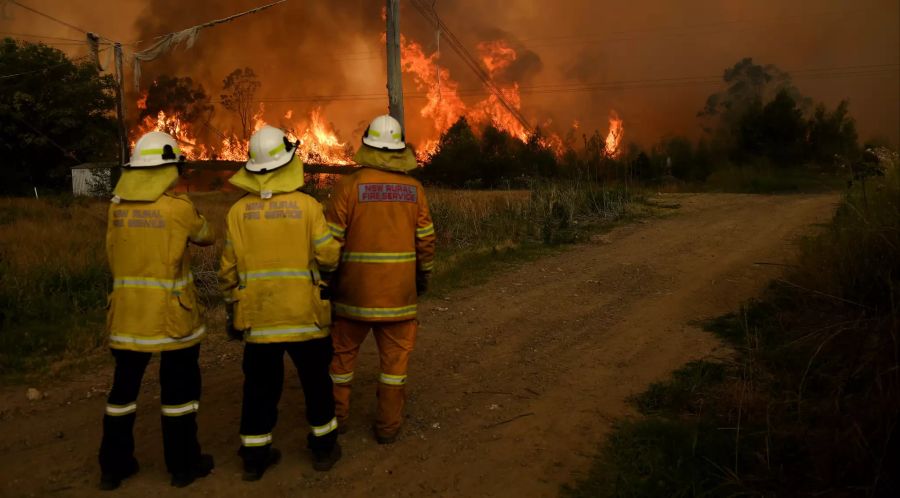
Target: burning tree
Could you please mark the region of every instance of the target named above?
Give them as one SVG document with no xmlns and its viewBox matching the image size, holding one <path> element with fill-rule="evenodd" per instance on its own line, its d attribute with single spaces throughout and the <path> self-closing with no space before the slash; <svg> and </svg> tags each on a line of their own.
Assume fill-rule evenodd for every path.
<svg viewBox="0 0 900 498">
<path fill-rule="evenodd" d="M 220 97 L 223 107 L 237 114 L 241 123 L 242 139 L 247 140 L 250 134 L 254 116 L 254 98 L 261 85 L 254 72 L 250 67 L 235 69 L 223 81 L 223 93 Z"/>
<path fill-rule="evenodd" d="M 164 111 L 167 115 L 178 115 L 184 121 L 191 123 L 205 123 L 209 121 L 214 109 L 202 85 L 196 83 L 189 77 L 174 77 L 166 75 L 160 75 L 148 89 L 144 97 L 138 105 L 140 113 L 138 118 L 156 117 L 160 111 Z"/>
</svg>

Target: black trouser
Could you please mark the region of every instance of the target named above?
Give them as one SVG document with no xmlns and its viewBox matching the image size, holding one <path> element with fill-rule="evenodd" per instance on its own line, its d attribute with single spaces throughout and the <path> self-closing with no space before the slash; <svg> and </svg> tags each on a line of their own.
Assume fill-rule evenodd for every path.
<svg viewBox="0 0 900 498">
<path fill-rule="evenodd" d="M 242 442 L 240 454 L 247 464 L 253 465 L 263 461 L 268 455 L 272 440 L 272 432 L 276 424 L 278 413 L 277 406 L 282 393 L 284 374 L 283 356 L 286 351 L 297 369 L 305 396 L 306 418 L 311 430 L 307 438 L 309 449 L 318 454 L 330 452 L 337 439 L 332 383 L 329 373 L 329 367 L 333 351 L 331 337 L 300 342 L 260 344 L 247 343 L 244 350 L 243 371 L 245 376 L 240 431 Z"/>
<path fill-rule="evenodd" d="M 199 344 L 188 348 L 161 353 L 160 376 L 162 412 L 161 417 L 165 459 L 168 471 L 173 474 L 186 472 L 196 464 L 200 455 L 200 447 L 197 438 L 197 426 L 196 417 L 201 390 L 201 376 L 198 362 Z M 103 435 L 99 455 L 101 470 L 105 473 L 121 473 L 134 463 L 134 445 L 133 428 L 136 415 L 136 403 L 144 373 L 153 353 L 113 349 L 112 353 L 116 362 L 113 385 L 109 395 L 103 423 Z"/>
</svg>

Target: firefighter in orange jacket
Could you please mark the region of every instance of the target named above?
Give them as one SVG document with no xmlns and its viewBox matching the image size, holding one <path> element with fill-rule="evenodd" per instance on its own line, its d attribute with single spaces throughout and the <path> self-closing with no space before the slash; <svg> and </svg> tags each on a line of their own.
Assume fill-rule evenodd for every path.
<svg viewBox="0 0 900 498">
<path fill-rule="evenodd" d="M 149 132 L 136 142 L 132 156 L 115 188 L 113 202 L 109 209 L 106 249 L 113 280 L 113 290 L 110 296 L 107 320 L 110 347 L 115 360 L 115 373 L 105 412 L 99 458 L 101 469 L 101 490 L 118 488 L 122 480 L 137 472 L 138 465 L 134 455 L 133 427 L 137 409 L 137 399 L 144 373 L 153 353 L 161 353 L 160 372 L 163 445 L 167 469 L 172 475 L 171 485 L 178 487 L 188 486 L 195 478 L 207 476 L 213 467 L 213 457 L 201 454 L 198 442 L 196 417 L 199 406 L 201 380 L 198 362 L 199 344 L 206 332 L 190 268 L 188 244 L 211 245 L 214 235 L 207 222 L 196 210 L 188 197 L 170 192 L 179 177 L 178 164 L 184 159 L 175 140 L 163 132 Z"/>
<path fill-rule="evenodd" d="M 422 183 L 406 174 L 417 167 L 411 150 L 406 147 L 400 123 L 389 115 L 376 117 L 363 135 L 363 143 L 353 159 L 364 168 L 341 179 L 335 186 L 326 216 L 331 233 L 343 246 L 340 268 L 336 276 L 334 306 L 336 316 L 333 333 L 334 353 L 331 370 L 338 423 L 342 430 L 346 430 L 352 380 L 360 346 L 372 328 L 380 356 L 380 373 L 377 391 L 377 410 L 374 428 L 376 440 L 382 445 L 394 442 L 400 429 L 404 404 L 408 361 L 415 342 L 417 327 L 417 296 L 425 292 L 434 259 L 435 233 Z"/>
<path fill-rule="evenodd" d="M 240 453 L 244 463 L 244 480 L 253 481 L 260 479 L 267 468 L 279 460 L 280 452 L 272 447 L 272 433 L 277 417 L 277 405 L 281 396 L 284 373 L 283 357 L 287 352 L 298 371 L 306 402 L 305 410 L 310 429 L 307 440 L 313 456 L 313 468 L 328 471 L 340 457 L 331 381 L 328 370 L 332 355 L 330 302 L 322 299 L 323 273 L 333 271 L 338 263 L 340 247 L 328 230 L 321 205 L 313 198 L 297 190 L 303 185 L 303 164 L 295 154 L 295 147 L 279 129 L 267 126 L 255 132 L 250 141 L 250 161 L 229 181 L 249 193 L 234 204 L 227 216 L 227 239 L 221 262 L 220 280 L 229 308 L 229 334 L 245 340 L 243 367 L 245 377 L 240 427 L 241 447 Z"/>
</svg>

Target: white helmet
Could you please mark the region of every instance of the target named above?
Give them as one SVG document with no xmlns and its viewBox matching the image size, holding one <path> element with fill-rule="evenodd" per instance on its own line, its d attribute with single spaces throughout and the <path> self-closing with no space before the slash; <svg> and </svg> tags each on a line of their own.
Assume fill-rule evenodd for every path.
<svg viewBox="0 0 900 498">
<path fill-rule="evenodd" d="M 291 143 L 282 130 L 268 125 L 258 130 L 251 136 L 249 144 L 249 159 L 245 166 L 248 171 L 256 173 L 264 173 L 273 171 L 290 163 L 294 156 L 295 144 Z"/>
<path fill-rule="evenodd" d="M 183 161 L 184 157 L 175 139 L 167 133 L 157 131 L 153 131 L 145 134 L 136 141 L 129 163 L 122 165 L 127 168 L 144 168 L 177 163 Z"/>
<path fill-rule="evenodd" d="M 404 134 L 401 125 L 396 119 L 389 115 L 383 115 L 375 118 L 366 130 L 362 140 L 364 144 L 377 149 L 388 150 L 402 150 L 406 147 Z"/>
</svg>

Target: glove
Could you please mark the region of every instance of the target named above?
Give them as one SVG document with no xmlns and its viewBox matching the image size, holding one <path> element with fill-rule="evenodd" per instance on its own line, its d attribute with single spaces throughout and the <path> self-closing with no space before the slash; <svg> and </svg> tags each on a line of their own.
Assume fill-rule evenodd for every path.
<svg viewBox="0 0 900 498">
<path fill-rule="evenodd" d="M 320 300 L 330 300 L 333 298 L 333 294 L 332 290 L 334 279 L 334 272 L 330 272 L 320 271 L 321 280 L 319 284 L 320 294 Z"/>
<path fill-rule="evenodd" d="M 234 304 L 229 302 L 226 306 L 226 333 L 230 340 L 242 341 L 244 337 L 243 331 L 236 329 L 234 325 Z"/>
<path fill-rule="evenodd" d="M 417 296 L 420 296 L 426 293 L 428 289 L 428 286 L 431 273 L 424 271 L 416 271 L 416 288 Z"/>
</svg>

